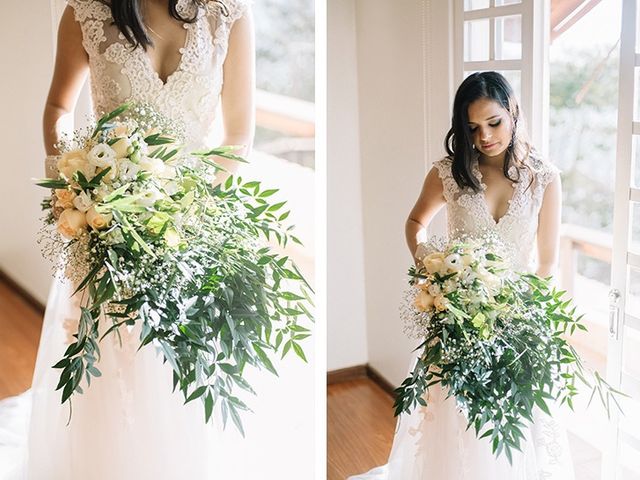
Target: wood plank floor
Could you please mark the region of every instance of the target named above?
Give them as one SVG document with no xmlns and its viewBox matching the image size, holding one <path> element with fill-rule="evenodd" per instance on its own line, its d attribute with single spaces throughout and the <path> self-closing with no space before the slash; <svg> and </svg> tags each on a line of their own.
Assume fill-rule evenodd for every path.
<svg viewBox="0 0 640 480">
<path fill-rule="evenodd" d="M 42 324 L 42 314 L 20 296 L 0 277 L 0 399 L 18 394 L 28 389 L 31 385 L 36 356 Z"/>
<path fill-rule="evenodd" d="M 328 455 L 327 464 L 328 480 L 344 480 L 347 476 L 367 471 L 372 468 L 386 463 L 391 445 L 396 422 L 393 416 L 391 397 L 369 378 L 364 378 L 330 385 L 328 386 L 327 413 L 328 422 L 327 427 Z"/>
<path fill-rule="evenodd" d="M 327 420 L 328 442 L 327 449 L 328 455 L 327 464 L 328 480 L 344 480 L 350 475 L 365 472 L 372 468 L 386 463 L 391 446 L 396 423 L 392 411 L 392 398 L 369 378 L 328 385 L 328 405 Z M 575 468 L 576 480 L 596 480 L 600 479 L 601 454 L 596 449 L 576 436 L 569 433 L 569 441 Z"/>
</svg>

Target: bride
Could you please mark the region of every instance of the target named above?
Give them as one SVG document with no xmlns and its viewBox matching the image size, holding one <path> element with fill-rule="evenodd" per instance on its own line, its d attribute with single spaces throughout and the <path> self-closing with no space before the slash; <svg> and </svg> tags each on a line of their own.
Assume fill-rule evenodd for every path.
<svg viewBox="0 0 640 480">
<path fill-rule="evenodd" d="M 469 75 L 460 86 L 455 96 L 451 129 L 446 136 L 445 145 L 448 155 L 437 162 L 427 175 L 420 195 L 406 222 L 406 236 L 409 249 L 417 261 L 421 258 L 426 228 L 437 212 L 446 204 L 449 237 L 459 233 L 480 234 L 488 229 L 495 232 L 512 252 L 509 258 L 514 269 L 533 272 L 544 277 L 553 274 L 557 262 L 561 205 L 561 184 L 558 169 L 540 157 L 526 139 L 521 111 L 511 87 L 503 76 L 495 72 L 482 72 Z M 418 407 L 410 415 L 400 415 L 388 465 L 349 478 L 356 480 L 572 480 L 574 475 L 566 433 L 552 418 L 537 409 L 521 453 L 515 453 L 512 466 L 503 456 L 495 459 L 488 439 L 477 439 L 472 428 L 466 432 L 467 423 L 462 413 L 456 409 L 455 399 L 446 397 L 439 384 L 429 389 L 427 407 Z"/>
<path fill-rule="evenodd" d="M 219 417 L 205 425 L 202 406 L 196 401 L 185 405 L 179 392 L 171 394 L 171 369 L 150 345 L 136 352 L 139 342 L 135 331 L 122 337 L 122 346 L 112 334 L 101 342 L 100 376 L 81 395 L 74 395 L 70 422 L 69 404 L 60 405 L 60 391 L 55 391 L 60 371 L 52 369 L 72 340 L 79 316 L 79 299 L 69 281 L 56 279 L 51 287 L 45 315 L 31 393 L 5 402 L 5 414 L 0 404 L 0 480 L 132 480 L 300 478 L 286 468 L 299 465 L 295 459 L 284 466 L 283 457 L 299 453 L 292 441 L 303 445 L 308 424 L 294 407 L 280 413 L 283 394 L 295 403 L 297 391 L 282 392 L 283 384 L 256 380 L 260 403 L 253 415 L 247 415 L 247 440 L 242 439 L 232 426 L 223 431 Z M 160 113 L 185 125 L 187 150 L 201 149 L 212 146 L 215 115 L 220 102 L 224 131 L 223 145 L 244 145 L 236 154 L 248 155 L 254 134 L 254 46 L 252 13 L 247 0 L 68 0 L 59 28 L 57 56 L 53 78 L 44 113 L 44 132 L 48 176 L 56 176 L 56 145 L 73 110 L 88 72 L 95 116 L 99 116 L 126 101 L 149 104 Z M 10 412 L 14 423 L 22 410 L 28 439 L 15 455 L 2 452 L 11 433 L 3 433 Z M 10 472 L 2 471 L 8 461 L 18 463 Z M 217 161 L 231 171 L 235 165 L 224 159 Z M 261 383 L 278 387 L 261 391 Z"/>
</svg>

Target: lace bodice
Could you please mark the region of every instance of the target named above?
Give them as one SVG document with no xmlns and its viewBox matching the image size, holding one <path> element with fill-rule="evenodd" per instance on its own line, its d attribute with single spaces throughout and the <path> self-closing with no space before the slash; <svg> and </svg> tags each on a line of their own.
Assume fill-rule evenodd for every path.
<svg viewBox="0 0 640 480">
<path fill-rule="evenodd" d="M 476 157 L 471 170 L 481 184 L 481 191 L 475 192 L 470 188 L 460 189 L 452 175 L 452 160 L 446 157 L 434 163 L 442 182 L 447 207 L 448 227 L 448 234 L 450 238 L 463 233 L 474 235 L 479 235 L 487 231 L 495 232 L 510 251 L 506 252 L 516 270 L 533 271 L 535 258 L 534 248 L 538 223 L 538 216 L 546 187 L 558 172 L 557 167 L 542 159 L 536 154 L 531 154 L 527 161 L 528 168 L 520 168 L 520 181 L 512 184 L 514 191 L 505 215 L 496 222 L 486 204 L 484 192 L 487 188 L 483 181 Z M 517 167 L 511 165 L 509 173 L 511 178 L 517 178 Z"/>
<path fill-rule="evenodd" d="M 187 134 L 186 142 L 189 147 L 198 148 L 211 145 L 215 117 L 223 82 L 223 64 L 227 53 L 229 35 L 234 21 L 241 17 L 248 7 L 248 0 L 224 0 L 224 5 L 211 1 L 203 8 L 196 7 L 190 0 L 178 0 L 177 11 L 185 18 L 192 18 L 197 9 L 198 19 L 193 23 L 183 23 L 187 33 L 184 47 L 180 49 L 181 59 L 176 71 L 171 74 L 165 84 L 155 70 L 146 51 L 140 47 L 133 49 L 113 22 L 110 7 L 97 0 L 67 0 L 82 30 L 84 47 L 89 57 L 91 90 L 94 114 L 98 116 L 110 111 L 125 101 L 131 101 L 149 104 L 169 118 L 182 122 Z"/>
</svg>

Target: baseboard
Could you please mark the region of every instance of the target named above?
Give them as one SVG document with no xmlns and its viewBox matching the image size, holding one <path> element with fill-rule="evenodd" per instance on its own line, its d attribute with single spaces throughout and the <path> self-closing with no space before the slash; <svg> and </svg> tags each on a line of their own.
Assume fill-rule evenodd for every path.
<svg viewBox="0 0 640 480">
<path fill-rule="evenodd" d="M 387 393 L 394 398 L 395 396 L 394 392 L 396 388 L 392 383 L 387 380 L 376 370 L 367 364 L 366 368 L 367 376 L 379 386 Z"/>
<path fill-rule="evenodd" d="M 395 388 L 392 383 L 387 380 L 376 370 L 368 364 L 329 371 L 327 374 L 327 384 L 329 385 L 364 378 L 369 378 L 393 398 Z"/>
<path fill-rule="evenodd" d="M 367 377 L 367 365 L 358 365 L 356 366 L 334 370 L 327 372 L 327 384 L 329 385 Z"/>
<path fill-rule="evenodd" d="M 0 280 L 8 285 L 10 289 L 14 291 L 18 295 L 27 303 L 44 316 L 45 309 L 45 305 L 38 300 L 31 294 L 8 275 L 7 273 L 0 269 Z"/>
</svg>

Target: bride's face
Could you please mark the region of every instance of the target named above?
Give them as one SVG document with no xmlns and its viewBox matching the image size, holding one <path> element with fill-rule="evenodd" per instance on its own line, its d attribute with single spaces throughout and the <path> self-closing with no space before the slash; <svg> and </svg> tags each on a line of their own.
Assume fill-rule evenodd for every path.
<svg viewBox="0 0 640 480">
<path fill-rule="evenodd" d="M 481 98 L 469 104 L 468 111 L 468 124 L 475 148 L 487 157 L 495 157 L 503 154 L 511 142 L 512 128 L 511 118 L 509 112 L 496 101 L 488 98 Z"/>
</svg>

